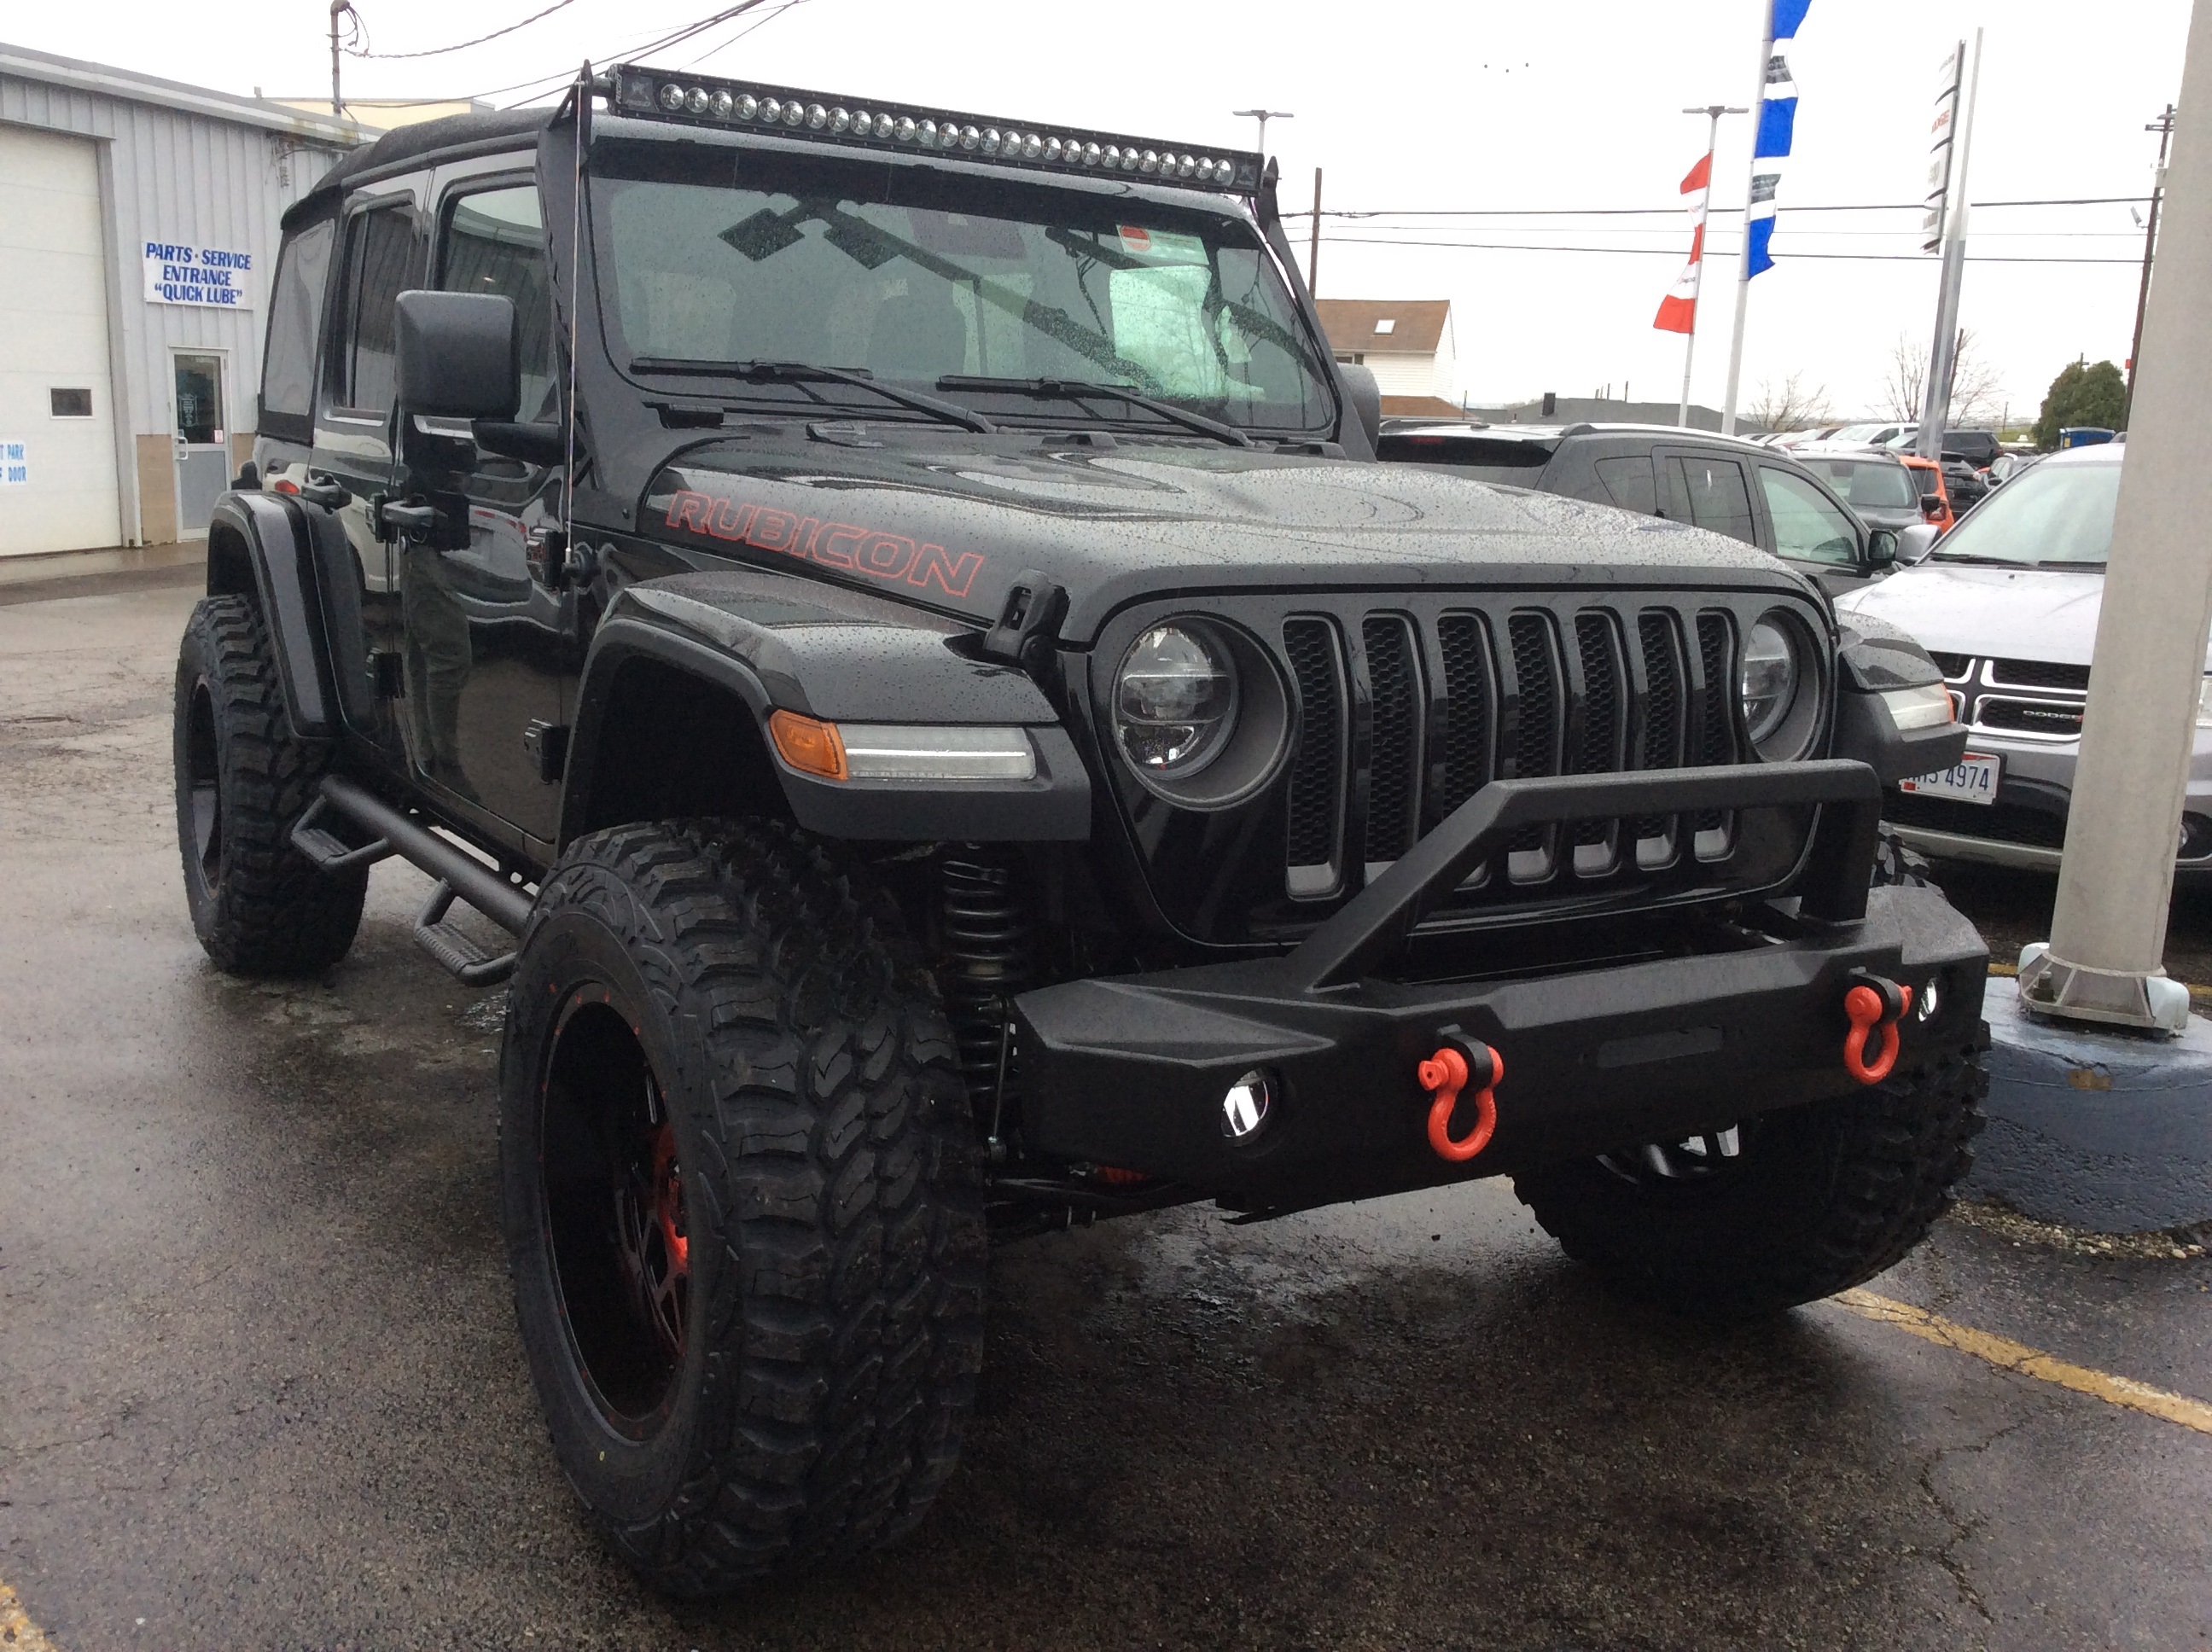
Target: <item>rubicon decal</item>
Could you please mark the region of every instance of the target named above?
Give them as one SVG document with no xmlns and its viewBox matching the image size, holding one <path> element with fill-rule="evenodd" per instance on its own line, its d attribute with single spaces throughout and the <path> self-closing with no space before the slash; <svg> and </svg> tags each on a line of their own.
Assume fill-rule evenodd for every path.
<svg viewBox="0 0 2212 1652">
<path fill-rule="evenodd" d="M 943 546 L 862 525 L 828 520 L 687 490 L 676 493 L 666 508 L 665 525 L 728 543 L 738 544 L 926 589 L 933 586 L 955 598 L 966 597 L 987 559 L 973 551 L 950 552 Z"/>
</svg>

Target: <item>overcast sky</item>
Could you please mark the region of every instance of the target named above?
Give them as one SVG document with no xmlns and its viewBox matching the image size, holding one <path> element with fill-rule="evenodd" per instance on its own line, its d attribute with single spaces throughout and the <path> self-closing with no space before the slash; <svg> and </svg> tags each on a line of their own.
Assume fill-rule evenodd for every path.
<svg viewBox="0 0 2212 1652">
<path fill-rule="evenodd" d="M 1268 131 L 1285 172 L 1286 209 L 1310 203 L 1313 167 L 1326 168 L 1324 206 L 1344 210 L 1672 208 L 1705 131 L 1685 105 L 1753 102 L 1764 0 L 1397 0 L 1358 6 L 1290 0 L 1114 0 L 1102 5 L 964 0 L 769 0 L 761 10 L 655 59 L 857 96 L 900 99 L 1203 143 L 1251 143 L 1252 125 L 1229 112 L 1261 105 L 1296 113 Z M 1827 391 L 1840 416 L 1879 408 L 1899 337 L 1924 345 L 1933 328 L 1936 261 L 1814 259 L 1810 253 L 1917 253 L 1917 212 L 1790 214 L 1792 205 L 1912 203 L 1923 192 L 1928 120 L 1939 61 L 1958 38 L 1988 30 L 1970 191 L 1977 201 L 2148 195 L 2157 138 L 2142 129 L 2178 92 L 2189 1 L 1814 0 L 1790 58 L 1802 99 L 1771 270 L 1752 282 L 1743 403 L 1792 373 Z M 1687 248 L 1686 222 L 1672 218 L 1489 216 L 1327 221 L 1318 276 L 1322 296 L 1451 299 L 1457 324 L 1460 388 L 1480 402 L 1626 388 L 1638 398 L 1673 399 L 1680 387 L 1682 341 L 1649 325 Z M 1978 212 L 1970 252 L 1983 258 L 2107 259 L 2107 263 L 1970 262 L 1960 315 L 2002 379 L 2016 419 L 2031 416 L 2051 377 L 2076 355 L 2124 360 L 2130 343 L 2142 240 L 2126 204 Z M 13 6 L 0 30 L 10 42 L 239 92 L 318 95 L 329 85 L 325 0 L 231 0 L 219 9 L 109 0 L 88 6 Z M 348 93 L 393 98 L 482 94 L 624 52 L 716 9 L 710 0 L 575 0 L 495 44 L 434 58 L 345 59 Z M 378 53 L 437 48 L 530 15 L 550 0 L 355 0 Z M 1716 216 L 1698 348 L 1695 398 L 1717 406 L 1724 386 L 1736 230 Z M 1723 121 L 1714 184 L 1717 216 L 1744 200 L 1748 118 Z M 1520 251 L 1376 245 L 1382 239 L 1507 243 Z M 1648 256 L 1565 249 L 1652 248 Z"/>
</svg>

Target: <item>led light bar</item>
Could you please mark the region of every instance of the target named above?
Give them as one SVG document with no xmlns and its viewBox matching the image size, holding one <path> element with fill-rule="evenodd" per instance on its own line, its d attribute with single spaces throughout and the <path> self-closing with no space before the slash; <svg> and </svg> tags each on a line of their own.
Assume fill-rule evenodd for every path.
<svg viewBox="0 0 2212 1652">
<path fill-rule="evenodd" d="M 1060 125 L 1010 122 L 917 106 L 836 99 L 824 94 L 623 65 L 614 69 L 614 106 L 618 113 L 732 130 L 749 130 L 881 150 L 938 153 L 968 160 L 1066 174 L 1120 176 L 1139 181 L 1246 196 L 1258 191 L 1263 161 L 1259 153 L 1188 147 Z"/>
</svg>

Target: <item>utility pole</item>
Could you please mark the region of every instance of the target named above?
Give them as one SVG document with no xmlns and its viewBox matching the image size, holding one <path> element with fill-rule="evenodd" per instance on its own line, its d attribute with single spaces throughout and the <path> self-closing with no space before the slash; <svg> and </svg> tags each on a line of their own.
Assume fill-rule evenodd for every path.
<svg viewBox="0 0 2212 1652">
<path fill-rule="evenodd" d="M 349 0 L 331 0 L 330 9 L 331 99 L 332 117 L 343 118 L 343 111 L 340 87 L 341 43 L 339 29 L 341 18 L 349 19 L 358 25 L 358 15 Z"/>
<path fill-rule="evenodd" d="M 1270 118 L 1291 118 L 1296 117 L 1292 112 L 1273 111 L 1263 108 L 1255 108 L 1232 112 L 1237 118 L 1255 118 L 1258 123 L 1257 149 L 1264 158 L 1266 152 L 1266 125 Z"/>
<path fill-rule="evenodd" d="M 1322 226 L 1322 169 L 1316 166 L 1314 175 L 1314 196 L 1310 231 L 1307 287 L 1310 297 L 1317 295 L 1317 262 Z"/>
<path fill-rule="evenodd" d="M 1923 410 L 1914 449 L 1921 456 L 1940 463 L 1956 362 L 1959 337 L 1958 318 L 1968 223 L 1968 169 L 1983 49 L 1983 30 L 1977 28 L 1972 71 L 1954 77 L 1950 113 L 1953 125 L 1944 143 L 1948 155 L 1936 164 L 1948 167 L 1946 210 L 1942 212 L 1943 260 L 1936 323 L 1927 372 Z"/>
<path fill-rule="evenodd" d="M 1717 105 L 1684 108 L 1685 114 L 1705 114 L 1710 121 L 1707 155 L 1707 186 L 1699 199 L 1693 243 L 1698 250 L 1699 264 L 1698 279 L 1701 295 L 1704 232 L 1709 217 L 1711 191 L 1711 160 L 1716 150 L 1718 119 L 1724 115 L 1747 113 L 1747 108 Z M 1677 428 L 1688 428 L 1697 312 L 1693 308 L 1685 346 L 1685 362 Z"/>
<path fill-rule="evenodd" d="M 2169 102 L 2158 121 L 2147 125 L 2144 131 L 2159 132 L 2160 143 L 2146 227 L 2145 246 L 2136 312 L 2127 369 L 2126 392 L 2122 423 L 2124 427 L 2131 407 L 2143 330 L 2145 311 L 2150 284 L 2160 207 L 2164 188 L 2167 159 L 2176 112 L 2175 106 Z"/>
<path fill-rule="evenodd" d="M 2018 978 L 2021 1006 L 2033 1013 L 2181 1033 L 2190 1025 L 2190 992 L 2162 969 L 2178 838 L 2212 620 L 2212 469 L 2203 463 L 2201 422 L 2203 386 L 2212 380 L 2212 3 L 2198 0 L 2189 32 L 2179 106 L 2196 112 L 2172 131 L 2170 195 L 2160 278 L 2146 311 L 2136 415 L 2124 449 L 2077 770 L 2072 787 L 2051 941 L 2024 949 Z"/>
</svg>

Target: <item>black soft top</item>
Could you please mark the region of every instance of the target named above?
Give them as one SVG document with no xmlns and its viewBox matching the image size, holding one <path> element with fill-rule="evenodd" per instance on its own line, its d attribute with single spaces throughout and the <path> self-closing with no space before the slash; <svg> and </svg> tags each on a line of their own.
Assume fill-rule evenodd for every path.
<svg viewBox="0 0 2212 1652">
<path fill-rule="evenodd" d="M 285 213 L 283 224 L 289 230 L 296 221 L 316 216 L 362 177 L 448 149 L 469 149 L 537 133 L 548 124 L 554 111 L 545 108 L 475 112 L 436 118 L 394 129 L 368 145 L 349 154 L 303 197 Z"/>
</svg>

